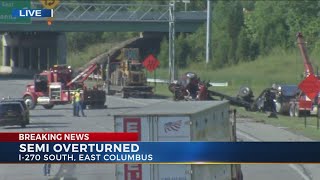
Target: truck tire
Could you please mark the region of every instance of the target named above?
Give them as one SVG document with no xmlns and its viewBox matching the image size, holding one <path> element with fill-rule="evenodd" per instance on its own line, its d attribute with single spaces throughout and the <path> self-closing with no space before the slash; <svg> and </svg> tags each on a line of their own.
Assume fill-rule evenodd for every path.
<svg viewBox="0 0 320 180">
<path fill-rule="evenodd" d="M 142 98 L 147 99 L 151 97 L 151 95 L 149 94 L 144 94 L 143 93 Z"/>
<path fill-rule="evenodd" d="M 114 95 L 116 92 L 112 90 L 109 90 L 107 93 L 107 95 Z"/>
<path fill-rule="evenodd" d="M 122 91 L 121 94 L 122 98 L 128 98 L 129 97 L 127 93 L 124 91 Z"/>
<path fill-rule="evenodd" d="M 31 110 L 35 108 L 36 104 L 33 99 L 30 95 L 25 95 L 27 96 L 23 96 L 25 97 L 23 98 L 25 102 L 25 103 L 30 110 L 31 108 Z"/>
<path fill-rule="evenodd" d="M 289 113 L 290 117 L 294 117 L 295 115 L 295 105 L 294 104 L 290 104 Z"/>
<path fill-rule="evenodd" d="M 26 128 L 27 121 L 24 117 L 21 123 L 21 127 L 23 128 Z"/>
<path fill-rule="evenodd" d="M 46 109 L 51 109 L 55 106 L 53 104 L 49 104 L 48 105 L 44 105 L 42 106 Z"/>
<path fill-rule="evenodd" d="M 21 126 L 21 128 L 26 128 L 26 123 L 22 123 Z"/>
</svg>

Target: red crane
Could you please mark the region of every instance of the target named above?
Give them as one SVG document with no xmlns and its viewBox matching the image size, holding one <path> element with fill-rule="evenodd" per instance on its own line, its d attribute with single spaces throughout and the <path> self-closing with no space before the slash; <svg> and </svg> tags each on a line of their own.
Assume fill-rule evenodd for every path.
<svg viewBox="0 0 320 180">
<path fill-rule="evenodd" d="M 67 87 L 68 87 L 74 84 L 75 83 L 83 83 L 99 66 L 96 64 L 92 64 L 88 67 L 78 75 L 69 82 L 67 83 Z"/>
<path fill-rule="evenodd" d="M 306 115 L 319 113 L 319 100 L 318 96 L 313 100 L 312 100 L 302 92 L 300 92 L 295 99 L 290 102 L 290 106 L 289 115 L 293 117 L 295 116 L 299 116 L 303 113 Z M 314 75 L 314 71 L 307 52 L 305 44 L 306 44 L 303 38 L 302 32 L 298 32 L 300 33 L 297 33 L 297 40 L 298 46 L 303 60 L 304 66 L 305 79 L 306 78 L 311 75 Z"/>
<path fill-rule="evenodd" d="M 301 32 L 297 33 L 297 40 L 298 46 L 300 50 L 301 55 L 304 63 L 305 71 L 305 77 L 308 77 L 310 75 L 314 75 L 314 73 L 312 65 L 309 59 L 305 45 L 306 44 L 303 38 L 303 36 Z"/>
</svg>

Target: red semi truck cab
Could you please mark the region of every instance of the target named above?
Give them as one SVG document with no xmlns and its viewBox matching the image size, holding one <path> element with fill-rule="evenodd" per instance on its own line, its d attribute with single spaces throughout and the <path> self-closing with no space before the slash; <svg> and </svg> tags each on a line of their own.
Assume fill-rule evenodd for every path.
<svg viewBox="0 0 320 180">
<path fill-rule="evenodd" d="M 84 84 L 84 82 L 99 66 L 96 64 L 92 64 L 82 72 L 72 79 L 72 70 L 70 66 L 64 65 L 57 65 L 34 76 L 34 82 L 27 85 L 27 89 L 23 96 L 26 103 L 30 109 L 34 109 L 36 105 L 41 105 L 47 109 L 51 109 L 55 105 L 60 105 L 69 104 L 71 101 L 71 95 L 75 90 L 80 89 L 84 96 L 84 104 L 87 105 L 99 107 L 103 107 L 106 100 L 105 91 L 97 89 L 87 89 Z"/>
</svg>

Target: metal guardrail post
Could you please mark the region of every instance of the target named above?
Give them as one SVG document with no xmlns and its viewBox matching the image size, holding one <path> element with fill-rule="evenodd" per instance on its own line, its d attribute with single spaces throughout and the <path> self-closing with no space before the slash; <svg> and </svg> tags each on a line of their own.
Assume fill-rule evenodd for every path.
<svg viewBox="0 0 320 180">
<path fill-rule="evenodd" d="M 319 120 L 320 116 L 319 118 L 320 114 L 319 112 L 320 108 L 318 106 L 317 111 L 317 128 L 319 131 Z"/>
<path fill-rule="evenodd" d="M 319 115 L 317 115 L 317 128 L 319 131 Z"/>
<path fill-rule="evenodd" d="M 235 142 L 237 141 L 236 128 L 236 109 L 230 109 L 229 111 L 229 115 L 232 115 L 231 126 L 231 137 L 232 135 L 231 139 L 234 143 Z"/>
<path fill-rule="evenodd" d="M 307 125 L 307 121 L 306 116 L 307 116 L 306 109 L 305 107 L 304 114 L 304 124 L 306 129 Z"/>
<path fill-rule="evenodd" d="M 235 108 L 233 111 L 233 119 L 234 127 L 233 125 L 234 131 L 235 142 L 236 140 L 237 142 L 236 128 L 236 120 L 237 122 L 236 117 L 237 110 Z"/>
</svg>

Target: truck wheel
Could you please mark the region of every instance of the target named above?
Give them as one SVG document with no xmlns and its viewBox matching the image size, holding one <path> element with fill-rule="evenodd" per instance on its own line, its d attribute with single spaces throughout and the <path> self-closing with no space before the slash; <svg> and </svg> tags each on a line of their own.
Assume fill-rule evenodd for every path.
<svg viewBox="0 0 320 180">
<path fill-rule="evenodd" d="M 122 94 L 122 98 L 128 98 L 128 94 L 124 91 L 122 91 L 121 96 Z"/>
<path fill-rule="evenodd" d="M 116 92 L 112 90 L 108 90 L 107 93 L 107 95 L 114 95 Z"/>
<path fill-rule="evenodd" d="M 25 119 L 24 118 L 22 124 L 21 122 L 21 127 L 24 128 L 26 128 L 26 125 L 27 123 Z"/>
<path fill-rule="evenodd" d="M 53 104 L 49 104 L 48 105 L 44 105 L 42 106 L 46 109 L 51 109 L 55 106 Z"/>
<path fill-rule="evenodd" d="M 29 109 L 34 109 L 36 105 L 36 104 L 33 99 L 30 95 L 28 95 L 24 97 L 24 101 L 25 103 Z"/>
<path fill-rule="evenodd" d="M 146 99 L 150 98 L 150 95 L 145 94 L 144 96 L 143 94 L 143 98 Z"/>
<path fill-rule="evenodd" d="M 27 117 L 26 124 L 30 124 L 30 119 L 31 118 Z"/>
<path fill-rule="evenodd" d="M 294 104 L 290 104 L 290 106 L 289 113 L 290 117 L 294 117 L 295 115 L 295 105 Z"/>
</svg>

